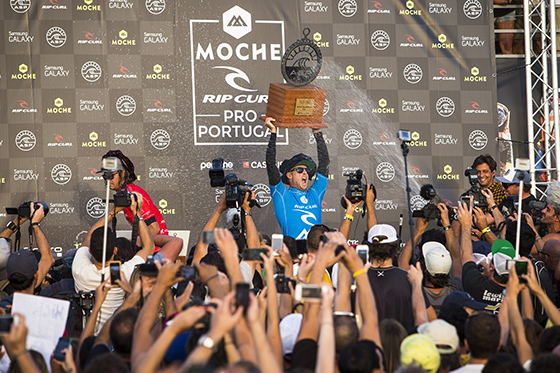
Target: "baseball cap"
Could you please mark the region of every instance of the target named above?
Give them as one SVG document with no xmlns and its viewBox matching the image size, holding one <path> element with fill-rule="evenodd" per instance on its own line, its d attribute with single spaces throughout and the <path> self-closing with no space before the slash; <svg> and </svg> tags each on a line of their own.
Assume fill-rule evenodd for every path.
<svg viewBox="0 0 560 373">
<path fill-rule="evenodd" d="M 495 241 L 492 245 L 492 260 L 496 271 L 500 276 L 508 273 L 506 266 L 507 261 L 513 259 L 515 256 L 515 250 L 512 244 L 508 240 L 500 239 Z"/>
<path fill-rule="evenodd" d="M 298 153 L 289 159 L 285 159 L 280 165 L 279 170 L 282 174 L 283 182 L 288 184 L 288 180 L 286 174 L 296 167 L 300 165 L 306 166 L 309 170 L 308 174 L 311 178 L 315 172 L 316 165 L 312 158 L 302 153 Z"/>
<path fill-rule="evenodd" d="M 502 183 L 511 184 L 518 184 L 521 182 L 519 178 L 519 174 L 523 174 L 524 175 L 523 180 L 524 183 L 528 183 L 531 181 L 529 173 L 526 171 L 518 171 L 514 168 L 508 168 L 503 177 L 496 177 L 494 178 Z"/>
<path fill-rule="evenodd" d="M 430 241 L 425 243 L 422 247 L 422 251 L 425 261 L 426 268 L 431 275 L 434 276 L 438 274 L 448 274 L 451 268 L 452 264 L 452 260 L 449 251 L 441 243 L 434 241 Z"/>
<path fill-rule="evenodd" d="M 368 233 L 368 241 L 373 243 L 373 238 L 382 236 L 387 237 L 379 241 L 379 243 L 390 243 L 398 241 L 397 233 L 394 227 L 390 225 L 386 224 L 377 224 L 370 229 Z"/>
<path fill-rule="evenodd" d="M 9 255 L 10 255 L 11 247 L 10 243 L 4 238 L 0 238 L 0 280 L 5 280 L 7 277 L 6 268 Z"/>
<path fill-rule="evenodd" d="M 478 253 L 473 253 L 472 255 L 476 264 L 478 265 L 482 263 L 483 264 L 488 265 L 490 264 L 492 259 L 492 255 L 491 254 L 485 255 Z"/>
<path fill-rule="evenodd" d="M 457 331 L 455 327 L 446 321 L 441 319 L 436 319 L 431 322 L 425 323 L 418 327 L 418 332 L 429 337 L 435 344 L 439 353 L 442 354 L 449 354 L 455 352 L 459 345 L 459 339 Z"/>
<path fill-rule="evenodd" d="M 38 269 L 38 262 L 35 255 L 31 251 L 24 249 L 19 250 L 10 254 L 7 261 L 6 271 L 8 277 L 13 274 L 18 273 L 23 275 L 27 277 L 28 279 L 34 276 Z"/>
<path fill-rule="evenodd" d="M 468 307 L 477 310 L 482 310 L 486 308 L 487 304 L 482 303 L 475 300 L 469 293 L 462 291 L 455 291 L 446 296 L 442 303 L 442 308 L 448 304 L 456 304 L 462 307 Z"/>
<path fill-rule="evenodd" d="M 425 335 L 416 333 L 405 338 L 402 342 L 400 347 L 401 357 L 401 365 L 404 367 L 414 364 L 418 365 L 423 369 L 431 373 L 437 372 L 440 364 L 440 355 L 432 339 Z"/>
<path fill-rule="evenodd" d="M 284 355 L 292 353 L 295 344 L 300 330 L 303 315 L 299 313 L 293 313 L 284 317 L 279 324 L 280 334 L 282 342 L 282 349 Z"/>
<path fill-rule="evenodd" d="M 105 157 L 107 158 L 103 158 L 103 164 L 102 168 L 98 171 L 96 173 L 112 172 L 116 171 L 120 171 L 125 169 L 121 160 L 117 157 Z M 112 168 L 107 168 L 107 166 L 113 162 L 115 163 L 110 166 Z"/>
</svg>

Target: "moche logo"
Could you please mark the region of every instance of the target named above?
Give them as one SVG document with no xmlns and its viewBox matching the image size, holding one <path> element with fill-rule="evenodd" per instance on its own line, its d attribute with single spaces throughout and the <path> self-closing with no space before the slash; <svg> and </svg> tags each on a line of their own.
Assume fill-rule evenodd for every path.
<svg viewBox="0 0 560 373">
<path fill-rule="evenodd" d="M 224 12 L 222 16 L 223 27 L 223 31 L 233 37 L 239 39 L 243 37 L 252 31 L 252 20 L 251 13 L 250 13 L 237 5 Z"/>
</svg>

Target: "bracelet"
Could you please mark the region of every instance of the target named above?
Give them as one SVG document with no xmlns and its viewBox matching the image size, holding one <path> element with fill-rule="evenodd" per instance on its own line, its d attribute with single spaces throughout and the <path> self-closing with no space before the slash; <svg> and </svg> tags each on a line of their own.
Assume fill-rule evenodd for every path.
<svg viewBox="0 0 560 373">
<path fill-rule="evenodd" d="M 7 225 L 6 227 L 11 230 L 14 231 L 16 231 L 18 227 L 17 226 L 13 221 L 10 221 Z"/>
<path fill-rule="evenodd" d="M 451 229 L 451 225 L 450 225 L 443 227 L 444 232 L 445 231 L 449 231 L 447 230 Z"/>
<path fill-rule="evenodd" d="M 490 227 L 487 227 L 485 228 L 481 231 L 482 236 L 483 235 L 490 231 L 491 230 Z"/>
<path fill-rule="evenodd" d="M 27 352 L 28 354 L 28 350 L 27 349 L 23 349 L 22 351 L 15 353 L 10 357 L 12 361 L 14 361 L 19 357 L 26 354 Z"/>
<path fill-rule="evenodd" d="M 217 272 L 216 274 L 207 279 L 207 281 L 203 284 L 206 285 L 207 285 L 209 281 L 219 276 L 219 275 Z"/>
<path fill-rule="evenodd" d="M 542 240 L 543 239 L 539 236 L 541 235 L 537 235 L 536 237 L 536 241 Z"/>
<path fill-rule="evenodd" d="M 366 270 L 365 269 L 361 269 L 353 273 L 353 277 L 355 278 L 364 273 L 366 273 Z"/>
<path fill-rule="evenodd" d="M 252 216 L 252 213 L 251 212 L 247 212 L 246 211 L 245 216 Z"/>
<path fill-rule="evenodd" d="M 30 224 L 31 227 L 35 226 L 39 226 L 40 228 L 40 223 L 36 222 Z"/>
<path fill-rule="evenodd" d="M 489 209 L 492 210 L 496 208 L 497 208 L 499 207 L 495 204 Z"/>
<path fill-rule="evenodd" d="M 345 214 L 344 217 L 345 220 L 353 221 L 354 218 L 352 218 L 354 217 L 348 214 Z"/>
</svg>

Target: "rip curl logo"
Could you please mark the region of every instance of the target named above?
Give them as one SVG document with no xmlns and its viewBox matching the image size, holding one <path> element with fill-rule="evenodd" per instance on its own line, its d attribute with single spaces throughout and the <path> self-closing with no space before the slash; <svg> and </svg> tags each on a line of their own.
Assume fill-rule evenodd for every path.
<svg viewBox="0 0 560 373">
<path fill-rule="evenodd" d="M 31 4 L 31 0 L 10 0 L 10 5 L 13 11 L 17 13 L 23 13 L 27 12 L 30 8 Z"/>
<path fill-rule="evenodd" d="M 63 46 L 66 42 L 67 40 L 67 36 L 65 30 L 60 27 L 54 26 L 49 29 L 46 34 L 46 40 L 49 45 L 54 48 L 59 48 Z"/>
<path fill-rule="evenodd" d="M 230 70 L 231 72 L 226 75 L 225 78 L 226 83 L 235 89 L 242 91 L 249 92 L 254 92 L 259 90 L 253 89 L 245 88 L 236 83 L 237 81 L 242 80 L 246 82 L 246 83 L 250 85 L 251 81 L 245 72 L 240 69 L 228 66 L 216 66 L 212 69 L 217 69 Z"/>
<path fill-rule="evenodd" d="M 146 0 L 145 5 L 148 12 L 154 15 L 157 15 L 162 14 L 166 7 L 166 0 Z"/>
<path fill-rule="evenodd" d="M 300 199 L 301 202 L 305 204 L 309 203 L 308 202 L 308 198 L 307 200 L 306 196 L 301 196 Z"/>
<path fill-rule="evenodd" d="M 136 103 L 133 97 L 126 95 L 124 95 L 120 97 L 119 98 L 116 103 L 116 108 L 119 113 L 123 116 L 129 116 L 131 115 L 135 112 L 136 108 Z"/>
<path fill-rule="evenodd" d="M 28 130 L 22 130 L 17 134 L 15 139 L 15 143 L 18 149 L 26 152 L 31 150 L 35 147 L 36 143 L 36 138 L 34 134 L 34 133 Z"/>
<path fill-rule="evenodd" d="M 150 141 L 152 145 L 155 149 L 162 150 L 166 149 L 169 146 L 170 142 L 170 136 L 168 132 L 162 129 L 158 129 L 153 132 L 152 133 L 150 137 Z"/>
<path fill-rule="evenodd" d="M 94 197 L 89 200 L 86 205 L 86 211 L 90 217 L 96 219 L 100 218 L 104 216 L 105 212 L 104 213 L 105 204 L 102 199 L 98 197 Z"/>
<path fill-rule="evenodd" d="M 57 164 L 59 165 L 55 165 L 51 171 L 51 177 L 54 182 L 59 185 L 64 185 L 68 183 L 71 179 L 72 177 L 72 173 L 71 168 L 64 164 Z"/>
</svg>

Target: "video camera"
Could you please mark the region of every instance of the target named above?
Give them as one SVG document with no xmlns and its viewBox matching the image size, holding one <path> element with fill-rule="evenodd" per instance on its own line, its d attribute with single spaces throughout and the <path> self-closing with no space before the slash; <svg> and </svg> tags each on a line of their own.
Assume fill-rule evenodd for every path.
<svg viewBox="0 0 560 373">
<path fill-rule="evenodd" d="M 412 216 L 418 218 L 423 218 L 426 220 L 431 220 L 438 219 L 438 225 L 441 225 L 441 213 L 437 206 L 442 200 L 437 193 L 434 187 L 430 184 L 422 185 L 420 192 L 420 196 L 424 199 L 429 201 L 422 209 L 413 211 Z M 448 209 L 449 219 L 451 221 L 453 216 L 452 211 Z"/>
<path fill-rule="evenodd" d="M 530 208 L 529 216 L 530 215 L 535 225 L 541 224 L 541 219 L 543 215 L 542 212 L 543 209 L 546 208 L 547 203 L 542 201 L 533 200 L 528 203 L 528 207 Z M 510 215 L 513 216 L 514 212 L 517 213 L 519 205 L 519 196 L 515 195 L 507 196 L 507 199 L 511 199 L 512 201 L 513 208 L 506 210 L 505 205 L 503 208 L 502 213 L 506 218 Z"/>
<path fill-rule="evenodd" d="M 225 190 L 226 206 L 229 208 L 238 208 L 242 205 L 246 195 L 249 191 L 248 186 L 252 185 L 244 180 L 238 179 L 237 175 L 233 173 L 224 176 L 223 164 L 224 160 L 220 158 L 212 160 L 212 167 L 209 171 L 210 183 L 212 187 L 220 187 L 225 186 Z M 261 207 L 255 199 L 251 198 L 249 200 L 250 207 L 255 207 L 253 206 Z"/>
<path fill-rule="evenodd" d="M 481 192 L 481 188 L 478 177 L 478 170 L 469 168 L 465 170 L 465 176 L 468 177 L 469 184 L 471 185 L 471 188 L 467 191 L 465 195 L 469 197 L 473 196 L 473 206 L 481 208 L 487 208 L 488 204 L 485 196 Z"/>
<path fill-rule="evenodd" d="M 26 201 L 19 205 L 17 208 L 13 207 L 5 207 L 7 215 L 17 215 L 21 218 L 30 218 L 36 209 L 40 208 L 37 206 L 42 204 L 45 216 L 48 214 L 49 210 L 47 203 L 43 202 L 38 202 Z M 31 207 L 32 202 L 34 205 L 34 209 L 32 212 Z"/>
<path fill-rule="evenodd" d="M 365 185 L 361 180 L 364 175 L 362 170 L 360 168 L 354 172 L 346 172 L 342 175 L 348 177 L 347 182 L 345 195 L 348 200 L 353 204 L 365 200 L 367 192 L 367 178 Z M 345 199 L 341 197 L 341 206 L 346 209 L 347 205 Z M 370 184 L 371 188 L 376 196 L 376 190 L 374 185 Z"/>
</svg>

